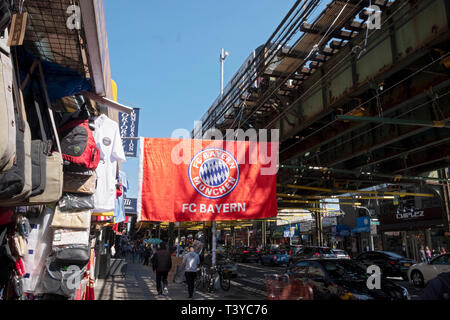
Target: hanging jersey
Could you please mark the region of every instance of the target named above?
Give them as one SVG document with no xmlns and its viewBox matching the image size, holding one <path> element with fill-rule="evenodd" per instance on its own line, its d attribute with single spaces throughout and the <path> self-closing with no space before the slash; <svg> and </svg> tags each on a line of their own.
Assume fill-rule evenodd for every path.
<svg viewBox="0 0 450 320">
<path fill-rule="evenodd" d="M 96 118 L 94 123 L 95 125 L 94 137 L 98 147 L 100 150 L 100 161 L 96 170 L 97 178 L 97 187 L 94 196 L 95 209 L 92 211 L 98 213 L 112 211 L 114 211 L 115 206 L 116 190 L 117 161 L 126 161 L 118 124 L 103 114 Z"/>
</svg>

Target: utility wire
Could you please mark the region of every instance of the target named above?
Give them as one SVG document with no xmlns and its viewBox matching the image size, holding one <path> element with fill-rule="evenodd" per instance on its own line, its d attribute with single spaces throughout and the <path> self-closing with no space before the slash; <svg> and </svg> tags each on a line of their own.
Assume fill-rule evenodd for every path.
<svg viewBox="0 0 450 320">
<path fill-rule="evenodd" d="M 387 89 L 383 91 L 382 95 L 383 94 L 404 82 L 410 78 L 421 72 L 426 69 L 433 64 L 441 60 L 450 55 L 450 52 L 446 52 L 448 53 L 444 55 L 428 64 L 407 77 L 398 82 Z M 358 135 L 344 142 L 340 143 L 322 151 L 315 153 L 315 156 L 329 151 L 334 149 L 343 144 L 351 141 L 361 135 L 362 134 L 358 134 Z M 359 106 L 363 106 L 375 99 L 377 99 L 377 96 L 376 96 L 367 100 L 367 101 Z M 378 127 L 383 125 L 383 123 L 372 128 L 367 131 L 362 133 L 363 134 L 369 133 L 370 132 Z M 406 112 L 405 113 L 400 115 L 399 117 L 411 112 L 412 111 L 416 109 L 411 109 Z M 428 101 L 424 104 L 428 104 L 432 102 L 431 101 Z M 284 149 L 282 152 L 286 151 L 288 149 Z M 333 123 L 337 121 L 339 120 L 334 120 Z M 312 134 L 308 136 L 308 137 L 312 135 Z M 306 138 L 302 140 L 306 140 Z M 310 159 L 306 159 L 306 161 L 308 160 Z"/>
<path fill-rule="evenodd" d="M 321 84 L 324 79 L 333 72 L 334 75 L 338 70 L 336 72 L 335 70 L 338 66 L 342 66 L 340 65 L 352 54 L 351 50 L 346 56 L 330 68 L 331 69 L 313 84 L 298 98 L 288 107 L 281 114 L 276 117 L 268 124 L 264 127 L 266 128 L 273 124 L 274 122 L 278 120 L 294 106 L 299 102 L 300 102 L 305 95 L 313 89 L 319 84 Z M 408 3 L 406 0 L 400 8 L 399 8 L 386 19 L 387 21 Z M 376 33 L 375 30 L 369 37 Z M 359 43 L 365 42 L 363 41 Z M 327 126 L 330 124 L 326 125 Z"/>
</svg>

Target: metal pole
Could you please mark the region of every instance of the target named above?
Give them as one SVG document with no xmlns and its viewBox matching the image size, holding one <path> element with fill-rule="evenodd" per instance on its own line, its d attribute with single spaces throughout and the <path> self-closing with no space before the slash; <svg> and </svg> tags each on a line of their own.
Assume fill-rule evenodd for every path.
<svg viewBox="0 0 450 320">
<path fill-rule="evenodd" d="M 212 265 L 215 266 L 216 264 L 216 240 L 217 242 L 216 236 L 216 232 L 217 228 L 216 221 L 213 221 L 212 224 Z M 223 83 L 224 65 L 225 57 L 226 59 L 225 53 L 223 48 L 221 49 L 220 62 L 220 67 L 221 65 L 220 74 L 220 91 L 221 97 L 223 94 Z"/>
<path fill-rule="evenodd" d="M 179 257 L 180 245 L 181 238 L 180 235 L 181 235 L 180 231 L 180 227 L 181 223 L 179 222 L 177 222 L 178 230 L 177 245 L 177 250 L 176 257 Z"/>
<path fill-rule="evenodd" d="M 264 242 L 265 234 L 265 221 L 261 221 L 261 244 L 264 248 L 265 242 L 264 244 L 265 240 Z"/>
<path fill-rule="evenodd" d="M 225 57 L 224 50 L 223 48 L 221 49 L 220 62 L 221 67 L 220 74 L 220 94 L 222 97 L 223 93 L 223 83 L 224 67 L 224 63 Z"/>
<path fill-rule="evenodd" d="M 291 227 L 291 222 L 289 219 L 289 244 L 291 247 L 292 243 L 292 236 L 291 231 L 292 225 Z"/>
<path fill-rule="evenodd" d="M 212 266 L 216 266 L 216 231 L 216 221 L 213 221 L 212 224 Z"/>
<path fill-rule="evenodd" d="M 335 117 L 338 120 L 346 121 L 367 122 L 371 122 L 387 124 L 405 125 L 418 126 L 428 127 L 443 128 L 450 128 L 450 125 L 443 121 L 432 121 L 418 120 L 420 119 L 414 120 L 405 119 L 391 118 L 373 117 L 359 116 L 339 115 Z"/>
</svg>

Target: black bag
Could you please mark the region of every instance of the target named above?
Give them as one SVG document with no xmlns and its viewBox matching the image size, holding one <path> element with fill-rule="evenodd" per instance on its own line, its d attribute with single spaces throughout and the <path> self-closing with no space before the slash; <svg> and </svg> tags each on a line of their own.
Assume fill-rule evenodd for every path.
<svg viewBox="0 0 450 320">
<path fill-rule="evenodd" d="M 60 211 L 81 211 L 93 209 L 95 208 L 94 200 L 94 196 L 92 195 L 75 194 L 69 193 L 64 193 L 58 204 Z"/>
<path fill-rule="evenodd" d="M 23 285 L 23 278 L 16 275 L 12 279 L 12 285 L 14 296 L 14 297 L 16 300 L 20 300 L 23 298 L 24 294 Z"/>
<path fill-rule="evenodd" d="M 6 235 L 7 231 L 7 227 L 0 233 L 0 288 L 6 286 L 11 278 L 11 276 L 15 266 L 15 260 L 11 252 Z"/>
<path fill-rule="evenodd" d="M 54 250 L 56 253 L 55 258 L 55 262 L 60 264 L 71 265 L 85 265 L 89 262 L 90 256 L 90 247 L 83 245 L 74 245 L 69 247 L 63 248 L 59 248 Z"/>
<path fill-rule="evenodd" d="M 68 267 L 57 263 L 54 259 L 49 259 L 46 264 L 44 275 L 41 283 L 42 287 L 43 293 L 48 294 L 52 294 L 66 297 L 70 298 L 74 295 L 79 286 L 79 281 L 83 280 L 83 277 L 85 270 L 84 268 L 75 268 L 72 266 Z M 66 268 L 69 271 L 65 271 Z"/>
<path fill-rule="evenodd" d="M 31 136 L 29 126 L 23 115 L 21 100 L 18 90 L 17 76 L 14 72 L 14 83 L 13 87 L 16 99 L 14 105 L 16 125 L 16 156 L 12 167 L 8 170 L 0 174 L 0 199 L 3 205 L 13 206 L 22 204 L 28 197 L 31 192 Z"/>
<path fill-rule="evenodd" d="M 11 22 L 12 17 L 11 12 L 11 6 L 10 8 L 11 3 L 10 0 L 0 0 L 0 35 L 3 34 L 4 30 L 8 27 Z"/>
<path fill-rule="evenodd" d="M 25 125 L 22 117 L 18 114 L 17 107 L 16 110 L 16 123 L 18 124 L 16 127 L 16 155 L 14 163 L 12 168 L 0 174 L 0 199 L 8 199 L 18 194 L 23 190 L 25 183 L 25 172 L 24 168 L 25 164 Z"/>
<path fill-rule="evenodd" d="M 45 190 L 46 184 L 46 171 L 47 157 L 51 151 L 51 143 L 47 139 L 44 127 L 41 113 L 39 107 L 38 102 L 34 101 L 35 110 L 39 125 L 41 135 L 41 139 L 37 139 L 32 141 L 32 155 L 31 153 L 32 161 L 32 192 L 30 196 L 34 196 L 42 194 Z"/>
</svg>

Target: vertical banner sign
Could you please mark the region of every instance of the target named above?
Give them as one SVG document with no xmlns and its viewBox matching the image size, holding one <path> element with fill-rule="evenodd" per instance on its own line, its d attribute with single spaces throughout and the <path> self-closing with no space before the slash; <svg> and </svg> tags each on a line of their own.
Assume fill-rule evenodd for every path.
<svg viewBox="0 0 450 320">
<path fill-rule="evenodd" d="M 170 222 L 189 221 L 217 221 L 243 219 L 259 219 L 277 216 L 276 175 L 278 166 L 278 143 L 266 142 L 238 141 L 140 138 L 138 196 L 137 211 L 138 221 L 166 221 Z"/>
<path fill-rule="evenodd" d="M 125 139 L 128 138 L 134 138 L 138 137 L 139 115 L 139 108 L 134 108 L 132 113 L 129 115 L 125 113 L 119 112 L 119 125 L 121 138 L 126 138 L 122 140 L 125 154 L 125 156 L 130 157 L 137 157 L 137 152 L 138 140 L 134 139 Z"/>
<path fill-rule="evenodd" d="M 137 199 L 135 198 L 124 198 L 124 206 L 125 214 L 137 214 Z"/>
</svg>

